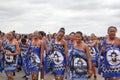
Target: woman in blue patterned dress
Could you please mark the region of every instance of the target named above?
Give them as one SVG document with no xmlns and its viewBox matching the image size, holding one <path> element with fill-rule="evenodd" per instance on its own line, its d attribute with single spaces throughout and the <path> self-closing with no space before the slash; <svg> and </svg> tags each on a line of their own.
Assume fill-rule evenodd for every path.
<svg viewBox="0 0 120 80">
<path fill-rule="evenodd" d="M 35 33 L 34 31 L 32 43 L 31 46 L 30 62 L 31 63 L 30 67 L 32 78 L 32 80 L 38 80 L 38 76 L 41 68 L 43 67 L 42 62 L 43 58 L 44 48 L 43 41 L 39 39 L 39 33 L 36 31 Z"/>
<path fill-rule="evenodd" d="M 69 50 L 68 56 L 69 54 L 74 47 L 75 41 L 75 33 L 73 32 L 72 31 L 69 35 L 70 40 L 68 42 L 68 52 Z"/>
<path fill-rule="evenodd" d="M 92 61 L 92 67 L 94 75 L 94 79 L 96 80 L 97 79 L 97 75 L 96 66 L 97 59 L 96 59 L 98 54 L 97 41 L 95 38 L 96 38 L 95 34 L 92 33 L 90 36 L 90 40 L 86 42 L 89 48 L 90 53 Z"/>
<path fill-rule="evenodd" d="M 21 59 L 21 55 L 17 55 L 17 72 L 21 71 L 22 62 Z M 20 44 L 21 36 L 20 34 L 16 34 L 15 37 L 15 38 L 18 43 L 19 44 Z"/>
<path fill-rule="evenodd" d="M 14 80 L 13 75 L 13 73 L 16 69 L 17 63 L 17 59 L 16 61 L 17 57 L 16 56 L 20 54 L 20 50 L 19 47 L 18 42 L 14 39 L 13 34 L 14 33 L 11 32 L 7 33 L 7 39 L 8 39 L 5 45 L 4 44 L 5 52 L 5 58 L 4 65 L 4 69 L 8 78 L 8 80 Z"/>
<path fill-rule="evenodd" d="M 26 79 L 24 80 L 28 80 L 29 74 L 30 76 L 29 65 L 29 58 L 30 52 L 29 54 L 30 47 L 31 46 L 27 43 L 25 38 L 22 38 L 19 46 L 20 46 L 20 50 L 21 62 L 22 64 L 21 65 L 24 72 L 24 77 L 22 77 Z"/>
<path fill-rule="evenodd" d="M 48 49 L 47 51 L 46 38 L 46 33 L 43 31 L 39 31 L 39 37 L 41 41 L 42 39 L 44 48 L 43 61 L 42 59 L 43 63 L 43 67 L 41 69 L 41 80 L 44 80 L 44 78 L 46 67 L 47 66 L 46 63 L 46 57 L 47 53 Z"/>
<path fill-rule="evenodd" d="M 108 37 L 103 41 L 102 48 L 102 54 L 101 55 L 103 56 L 103 60 L 101 68 L 103 75 L 103 76 L 105 79 L 106 80 L 120 80 L 120 39 L 117 37 L 116 36 L 117 28 L 113 26 L 110 26 L 108 29 Z"/>
<path fill-rule="evenodd" d="M 2 41 L 0 41 L 0 71 L 1 73 L 3 69 L 4 57 L 4 51 Z"/>
<path fill-rule="evenodd" d="M 52 41 L 52 43 L 51 52 L 53 61 L 52 66 L 53 64 L 52 68 L 53 66 L 53 73 L 55 77 L 55 80 L 63 80 L 65 71 L 65 68 L 67 71 L 67 65 L 66 61 L 68 58 L 68 53 L 67 42 L 63 39 L 65 32 L 64 28 L 61 28 L 57 34 L 57 35 L 55 39 L 55 40 Z"/>
<path fill-rule="evenodd" d="M 68 59 L 70 55 L 70 52 L 74 49 L 75 39 L 75 33 L 73 32 L 72 31 L 69 35 L 69 40 L 67 41 L 68 45 Z M 71 76 L 71 72 L 68 68 L 67 77 L 66 75 L 67 80 L 70 80 Z"/>
<path fill-rule="evenodd" d="M 74 44 L 74 48 L 70 53 L 69 62 L 69 66 L 71 73 L 72 71 L 71 80 L 85 80 L 89 77 L 87 76 L 91 76 L 92 74 L 92 69 L 91 58 L 88 46 L 87 47 L 87 43 L 86 45 L 82 40 L 82 33 L 78 31 L 77 33 L 76 31 L 75 38 L 76 43 Z"/>
</svg>

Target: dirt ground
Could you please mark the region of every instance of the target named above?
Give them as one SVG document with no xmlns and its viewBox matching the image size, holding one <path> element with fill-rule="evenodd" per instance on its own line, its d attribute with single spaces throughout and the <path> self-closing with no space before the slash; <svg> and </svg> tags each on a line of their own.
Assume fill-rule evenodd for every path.
<svg viewBox="0 0 120 80">
<path fill-rule="evenodd" d="M 16 80 L 25 80 L 22 78 L 24 75 L 24 74 L 21 70 L 20 72 L 16 72 L 16 76 L 13 78 Z M 45 79 L 43 80 L 54 80 L 54 76 L 50 73 L 45 75 Z M 0 73 L 0 80 L 7 80 L 6 76 L 4 72 Z M 100 75 L 98 75 L 98 79 L 96 80 L 103 80 Z M 31 76 L 30 75 L 29 80 L 31 80 Z M 92 77 L 91 80 L 94 80 Z M 65 79 L 64 78 L 64 80 L 65 80 Z"/>
</svg>

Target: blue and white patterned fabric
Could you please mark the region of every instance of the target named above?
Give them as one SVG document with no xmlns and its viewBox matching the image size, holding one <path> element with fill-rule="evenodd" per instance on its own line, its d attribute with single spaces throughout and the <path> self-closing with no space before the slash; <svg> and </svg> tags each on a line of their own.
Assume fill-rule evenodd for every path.
<svg viewBox="0 0 120 80">
<path fill-rule="evenodd" d="M 36 73 L 40 72 L 40 61 L 41 63 L 40 58 L 40 53 L 41 49 L 40 46 L 32 45 L 31 46 L 32 53 L 30 55 L 30 68 L 31 72 L 38 72 Z"/>
<path fill-rule="evenodd" d="M 4 67 L 3 65 L 4 63 L 4 53 L 2 49 L 0 52 L 0 71 L 1 73 Z"/>
<path fill-rule="evenodd" d="M 92 61 L 94 64 L 97 60 L 96 59 L 98 55 L 97 54 L 97 46 L 90 47 L 89 45 L 90 54 L 92 59 Z M 94 42 L 87 42 L 87 44 L 92 44 Z"/>
<path fill-rule="evenodd" d="M 46 44 L 49 51 L 50 49 L 50 48 L 52 44 L 52 40 L 50 41 L 46 40 Z"/>
<path fill-rule="evenodd" d="M 70 53 L 74 48 L 74 44 L 70 44 L 70 41 L 68 41 L 68 55 L 69 57 Z"/>
<path fill-rule="evenodd" d="M 105 49 L 104 56 L 103 65 L 100 67 L 102 67 L 103 77 L 107 78 L 120 77 L 120 47 L 116 46 L 115 46 L 112 44 L 107 44 L 105 39 L 104 43 Z"/>
<path fill-rule="evenodd" d="M 4 68 L 5 72 L 14 72 L 16 68 L 17 64 L 17 60 L 16 56 L 9 56 L 5 55 L 5 58 L 4 65 L 5 63 Z M 8 52 L 15 53 L 16 51 L 16 46 L 12 44 L 6 43 L 4 47 L 6 51 L 7 50 Z"/>
<path fill-rule="evenodd" d="M 52 44 L 52 40 L 50 41 L 46 40 L 46 44 L 48 49 L 48 53 L 45 49 L 44 52 L 44 58 L 43 63 L 45 72 L 48 73 L 50 72 L 50 65 L 51 61 L 49 53 L 50 53 L 50 49 Z"/>
<path fill-rule="evenodd" d="M 51 56 L 52 62 L 53 72 L 55 76 L 58 75 L 64 75 L 65 71 L 66 61 L 66 56 L 64 50 L 64 46 L 61 44 L 55 44 L 55 41 L 53 41 L 53 47 L 54 49 Z"/>
<path fill-rule="evenodd" d="M 87 78 L 88 68 L 88 64 L 87 57 L 85 51 L 76 49 L 73 49 L 70 54 L 71 54 L 69 58 L 69 66 L 71 74 L 71 80 L 86 80 Z"/>
<path fill-rule="evenodd" d="M 30 46 L 26 46 L 22 44 L 20 44 L 20 50 L 21 48 L 20 54 L 21 52 L 20 56 L 21 54 L 22 64 L 22 68 L 24 72 L 25 76 L 29 76 L 30 74 L 29 66 L 30 62 L 29 60 L 30 54 L 29 52 Z"/>
<path fill-rule="evenodd" d="M 74 48 L 74 44 L 70 44 L 70 41 L 66 41 L 68 42 L 68 59 L 70 57 L 70 53 Z M 70 80 L 71 78 L 71 72 L 69 68 L 66 76 L 66 80 Z M 69 61 L 68 60 L 68 62 L 69 62 Z"/>
</svg>

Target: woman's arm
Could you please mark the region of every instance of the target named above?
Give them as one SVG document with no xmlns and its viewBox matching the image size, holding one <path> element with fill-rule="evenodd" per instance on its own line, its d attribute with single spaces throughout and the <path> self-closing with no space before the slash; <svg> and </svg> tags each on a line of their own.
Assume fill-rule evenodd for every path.
<svg viewBox="0 0 120 80">
<path fill-rule="evenodd" d="M 91 58 L 88 46 L 87 45 L 86 43 L 85 46 L 85 50 L 88 61 L 88 67 L 89 65 L 88 75 L 91 76 L 92 76 L 92 65 Z"/>
<path fill-rule="evenodd" d="M 65 49 L 66 61 L 66 71 L 68 71 L 68 46 L 66 41 L 64 40 L 63 39 L 63 44 Z"/>
<path fill-rule="evenodd" d="M 66 41 L 64 40 L 63 39 L 63 44 L 65 49 L 66 59 L 67 61 L 68 59 L 68 46 Z"/>
<path fill-rule="evenodd" d="M 17 41 L 15 41 L 16 51 L 15 53 L 11 53 L 12 56 L 19 55 L 20 53 L 20 49 L 19 45 Z"/>
<path fill-rule="evenodd" d="M 41 54 L 40 59 L 40 64 L 42 65 L 43 56 L 44 52 L 44 44 L 42 40 L 41 39 L 41 44 L 40 45 L 41 49 L 40 56 Z"/>
<path fill-rule="evenodd" d="M 92 47 L 96 45 L 97 44 L 97 40 L 95 40 L 92 44 L 88 44 L 88 46 Z"/>
</svg>

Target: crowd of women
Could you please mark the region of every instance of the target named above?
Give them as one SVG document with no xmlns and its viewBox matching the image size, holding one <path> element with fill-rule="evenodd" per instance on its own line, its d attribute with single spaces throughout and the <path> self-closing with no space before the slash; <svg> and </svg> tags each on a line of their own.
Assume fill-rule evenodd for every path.
<svg viewBox="0 0 120 80">
<path fill-rule="evenodd" d="M 65 30 L 64 28 L 60 28 L 60 29 L 57 33 L 51 34 L 47 34 L 43 31 L 35 31 L 34 33 L 28 34 L 19 34 L 14 31 L 13 31 L 6 33 L 0 31 L 0 72 L 4 71 L 6 75 L 8 80 L 14 80 L 15 72 L 20 70 L 21 69 L 23 70 L 24 74 L 23 79 L 28 80 L 31 75 L 32 80 L 44 80 L 44 75 L 48 74 L 50 71 L 54 75 L 54 79 L 57 80 L 63 80 L 65 76 L 65 80 L 87 80 L 91 78 L 93 76 L 95 80 L 100 80 L 97 78 L 97 74 L 101 75 L 105 80 L 120 80 L 120 38 L 116 37 L 117 28 L 113 26 L 109 26 L 107 31 L 108 35 L 104 37 L 98 37 L 93 33 L 90 35 L 84 35 L 79 31 L 75 32 L 71 32 L 69 35 L 65 35 Z"/>
</svg>

